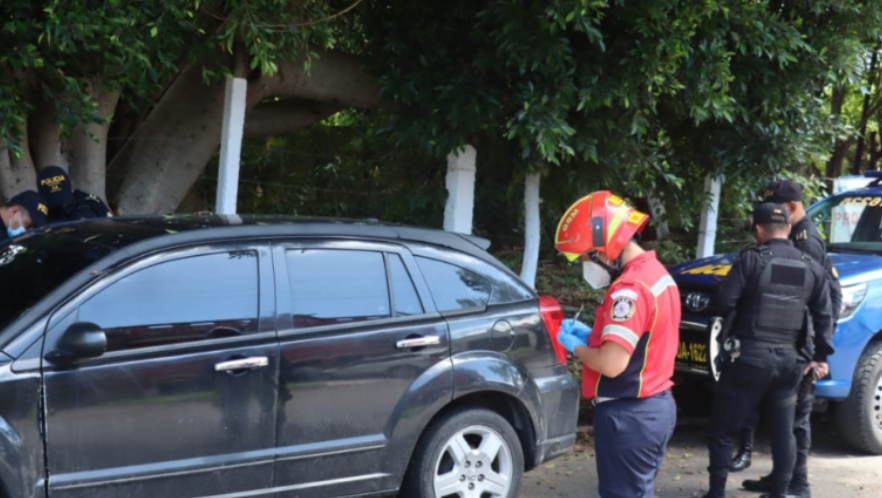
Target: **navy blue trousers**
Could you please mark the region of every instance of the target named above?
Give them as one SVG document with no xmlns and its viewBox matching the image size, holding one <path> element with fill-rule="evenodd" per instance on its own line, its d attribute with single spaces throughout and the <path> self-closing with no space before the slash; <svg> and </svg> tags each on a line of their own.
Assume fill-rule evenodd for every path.
<svg viewBox="0 0 882 498">
<path fill-rule="evenodd" d="M 668 391 L 646 399 L 623 399 L 609 401 L 596 405 L 594 423 L 597 468 L 599 479 L 599 494 L 601 498 L 653 498 L 655 481 L 665 455 L 668 443 L 673 434 L 676 422 L 676 411 L 673 395 Z"/>
</svg>

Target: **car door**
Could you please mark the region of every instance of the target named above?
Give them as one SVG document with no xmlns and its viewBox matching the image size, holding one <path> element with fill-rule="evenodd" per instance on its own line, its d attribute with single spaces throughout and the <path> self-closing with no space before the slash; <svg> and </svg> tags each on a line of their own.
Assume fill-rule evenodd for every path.
<svg viewBox="0 0 882 498">
<path fill-rule="evenodd" d="M 111 496 L 132 498 L 179 497 L 207 497 L 272 488 L 278 370 L 278 343 L 273 324 L 274 315 L 272 262 L 267 246 L 240 245 L 192 248 L 149 257 L 103 279 L 52 316 L 44 347 L 45 359 L 63 347 L 62 336 L 74 324 L 95 323 L 106 333 L 107 349 L 104 355 L 70 364 L 44 359 L 46 445 L 49 497 L 69 498 Z"/>
<path fill-rule="evenodd" d="M 450 401 L 452 385 L 447 324 L 435 311 L 422 280 L 412 278 L 413 256 L 400 246 L 375 243 L 337 241 L 281 244 L 273 249 L 277 278 L 281 352 L 277 463 L 275 473 L 276 497 L 325 498 L 394 489 L 399 483 L 390 468 L 405 465 L 410 455 L 390 446 L 392 436 L 416 439 L 425 426 L 418 415 L 440 400 Z M 443 372 L 434 377 L 429 370 Z"/>
</svg>

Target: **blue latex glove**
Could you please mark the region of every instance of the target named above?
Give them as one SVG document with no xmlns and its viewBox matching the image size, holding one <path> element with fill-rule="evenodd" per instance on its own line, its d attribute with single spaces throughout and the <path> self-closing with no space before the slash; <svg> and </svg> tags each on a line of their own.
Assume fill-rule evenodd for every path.
<svg viewBox="0 0 882 498">
<path fill-rule="evenodd" d="M 558 342 L 568 351 L 572 354 L 575 354 L 575 348 L 578 346 L 587 346 L 586 341 L 575 335 L 562 331 L 560 331 L 557 337 Z"/>
<path fill-rule="evenodd" d="M 587 343 L 592 330 L 586 323 L 569 318 L 563 320 L 560 327 L 560 331 L 577 337 Z"/>
</svg>

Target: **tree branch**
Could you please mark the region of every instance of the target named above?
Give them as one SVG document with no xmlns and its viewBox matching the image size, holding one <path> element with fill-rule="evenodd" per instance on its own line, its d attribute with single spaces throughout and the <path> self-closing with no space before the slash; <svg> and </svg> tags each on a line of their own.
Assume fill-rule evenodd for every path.
<svg viewBox="0 0 882 498">
<path fill-rule="evenodd" d="M 358 57 L 337 51 L 318 50 L 319 59 L 311 68 L 310 73 L 304 72 L 303 65 L 308 55 L 304 53 L 295 60 L 279 63 L 279 72 L 272 76 L 263 76 L 249 84 L 248 93 L 249 108 L 268 98 L 277 97 L 284 99 L 296 98 L 327 103 L 337 104 L 348 107 L 368 108 L 376 106 L 379 101 L 379 86 L 373 78 L 361 70 L 362 61 Z"/>
<path fill-rule="evenodd" d="M 285 100 L 287 101 L 262 103 L 251 109 L 246 116 L 244 134 L 245 138 L 288 134 L 296 132 L 323 120 L 341 110 L 343 106 L 331 104 L 298 100 Z"/>
</svg>

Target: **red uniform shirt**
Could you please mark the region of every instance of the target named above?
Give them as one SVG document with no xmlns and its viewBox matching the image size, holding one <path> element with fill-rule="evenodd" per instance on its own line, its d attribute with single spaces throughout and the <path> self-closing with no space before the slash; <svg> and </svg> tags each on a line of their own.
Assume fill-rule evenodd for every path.
<svg viewBox="0 0 882 498">
<path fill-rule="evenodd" d="M 608 289 L 602 305 L 598 308 L 594 326 L 587 345 L 598 349 L 604 342 L 612 341 L 627 349 L 632 354 L 629 363 L 623 374 L 615 378 L 605 377 L 587 367 L 583 367 L 583 396 L 589 399 L 596 397 L 619 398 L 646 398 L 670 389 L 679 342 L 679 329 L 681 317 L 680 295 L 675 282 L 656 257 L 655 252 L 648 252 L 635 258 L 626 265 L 621 275 Z"/>
</svg>

